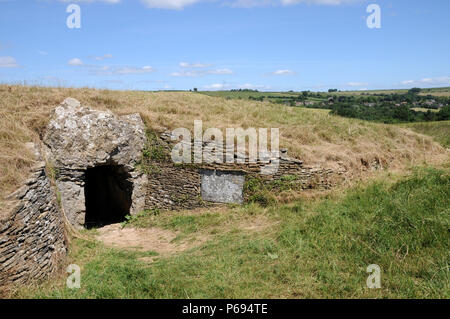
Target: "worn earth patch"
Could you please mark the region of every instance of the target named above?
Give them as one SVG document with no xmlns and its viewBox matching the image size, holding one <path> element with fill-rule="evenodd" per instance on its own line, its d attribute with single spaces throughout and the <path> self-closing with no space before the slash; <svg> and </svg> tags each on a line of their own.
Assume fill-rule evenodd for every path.
<svg viewBox="0 0 450 319">
<path fill-rule="evenodd" d="M 197 240 L 194 242 L 186 240 L 184 241 L 174 241 L 178 234 L 177 232 L 172 231 L 156 227 L 146 228 L 137 228 L 129 227 L 123 228 L 121 224 L 113 224 L 98 229 L 99 235 L 96 236 L 96 239 L 102 242 L 107 246 L 122 249 L 128 249 L 146 252 L 151 251 L 158 253 L 161 256 L 166 256 L 192 248 L 201 244 L 207 240 L 207 238 L 202 238 L 196 237 Z"/>
<path fill-rule="evenodd" d="M 157 227 L 141 228 L 127 227 L 123 228 L 121 224 L 113 224 L 98 229 L 98 234 L 94 237 L 109 247 L 121 249 L 133 250 L 141 252 L 156 252 L 159 256 L 145 257 L 139 259 L 148 262 L 152 262 L 154 258 L 161 257 L 165 257 L 197 247 L 212 239 L 213 236 L 209 229 L 186 236 L 179 236 L 180 232 L 170 230 Z M 222 225 L 226 228 L 225 232 L 230 231 L 236 228 L 245 231 L 260 232 L 269 227 L 276 225 L 266 217 L 261 215 L 236 221 Z"/>
</svg>

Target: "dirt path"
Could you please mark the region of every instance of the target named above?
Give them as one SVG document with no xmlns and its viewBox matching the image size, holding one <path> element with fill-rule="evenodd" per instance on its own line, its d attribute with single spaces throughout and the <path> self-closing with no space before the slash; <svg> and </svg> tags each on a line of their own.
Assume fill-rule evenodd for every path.
<svg viewBox="0 0 450 319">
<path fill-rule="evenodd" d="M 188 249 L 195 247 L 205 242 L 208 238 L 205 236 L 196 236 L 196 241 L 183 240 L 177 241 L 173 240 L 177 237 L 178 233 L 160 228 L 154 227 L 141 229 L 130 227 L 122 228 L 121 224 L 112 224 L 99 229 L 98 228 L 99 235 L 96 236 L 96 239 L 101 241 L 107 246 L 115 248 L 141 251 L 148 252 L 155 252 L 159 254 L 159 256 L 166 256 L 181 252 Z"/>
</svg>

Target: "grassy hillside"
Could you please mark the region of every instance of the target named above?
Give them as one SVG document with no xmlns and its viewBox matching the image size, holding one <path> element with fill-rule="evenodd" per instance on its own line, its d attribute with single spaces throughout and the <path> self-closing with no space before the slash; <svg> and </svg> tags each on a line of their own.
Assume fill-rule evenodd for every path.
<svg viewBox="0 0 450 319">
<path fill-rule="evenodd" d="M 199 241 L 204 243 L 185 252 L 165 257 L 151 251 L 141 252 L 108 248 L 98 242 L 76 241 L 71 252 L 70 262 L 82 266 L 80 290 L 68 290 L 65 286 L 66 275 L 42 286 L 24 289 L 13 293 L 14 297 L 100 298 L 449 298 L 449 237 L 450 177 L 448 166 L 445 170 L 419 169 L 407 177 L 392 176 L 321 199 L 296 202 L 289 205 L 264 208 L 254 205 L 230 208 L 224 211 L 210 210 L 199 212 L 183 212 L 141 216 L 126 227 L 157 227 L 179 232 L 174 241 Z M 366 268 L 370 263 L 381 266 L 381 289 L 366 289 Z"/>
<path fill-rule="evenodd" d="M 30 167 L 33 163 L 31 152 L 24 144 L 31 141 L 37 142 L 44 130 L 53 109 L 67 97 L 76 98 L 86 105 L 99 109 L 107 108 L 118 114 L 140 113 L 149 128 L 160 130 L 182 127 L 192 129 L 194 120 L 202 119 L 205 127 L 217 127 L 223 129 L 227 127 L 280 127 L 280 146 L 289 149 L 289 155 L 303 160 L 307 164 L 317 164 L 334 168 L 338 160 L 356 175 L 361 169 L 361 159 L 368 161 L 376 158 L 395 167 L 432 161 L 434 157 L 444 154 L 444 150 L 430 138 L 418 135 L 412 131 L 398 127 L 333 116 L 326 110 L 318 110 L 299 108 L 292 108 L 268 103 L 211 97 L 202 94 L 177 92 L 155 92 L 113 91 L 89 89 L 51 88 L 0 85 L 0 198 L 16 189 L 26 178 Z"/>
<path fill-rule="evenodd" d="M 443 121 L 439 122 L 432 122 L 414 123 L 402 124 L 399 126 L 407 128 L 414 131 L 425 135 L 432 136 L 434 140 L 441 144 L 444 148 L 450 148 L 450 121 Z"/>
</svg>

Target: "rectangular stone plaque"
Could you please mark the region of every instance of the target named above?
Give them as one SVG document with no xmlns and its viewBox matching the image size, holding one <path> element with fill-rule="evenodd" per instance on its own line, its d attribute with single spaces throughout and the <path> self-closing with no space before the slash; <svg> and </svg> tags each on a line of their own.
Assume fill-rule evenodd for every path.
<svg viewBox="0 0 450 319">
<path fill-rule="evenodd" d="M 243 188 L 245 179 L 245 175 L 241 172 L 231 171 L 203 170 L 201 173 L 201 195 L 203 200 L 212 202 L 225 203 L 236 203 L 241 204 L 243 201 Z"/>
</svg>

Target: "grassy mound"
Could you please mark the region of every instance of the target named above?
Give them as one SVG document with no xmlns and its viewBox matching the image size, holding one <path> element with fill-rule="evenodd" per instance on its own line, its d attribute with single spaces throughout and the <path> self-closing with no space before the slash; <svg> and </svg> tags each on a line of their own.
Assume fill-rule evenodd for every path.
<svg viewBox="0 0 450 319">
<path fill-rule="evenodd" d="M 0 85 L 0 199 L 14 190 L 26 179 L 29 169 L 33 165 L 32 151 L 26 148 L 25 143 L 39 141 L 53 109 L 67 97 L 76 98 L 84 104 L 99 109 L 109 109 L 118 114 L 140 113 L 149 128 L 160 130 L 181 127 L 192 129 L 194 120 L 203 119 L 204 128 L 215 127 L 222 129 L 229 127 L 251 127 L 280 128 L 280 147 L 289 148 L 289 155 L 302 159 L 305 163 L 334 167 L 339 160 L 350 170 L 356 173 L 361 170 L 361 159 L 368 162 L 375 158 L 392 166 L 400 166 L 420 163 L 444 152 L 442 148 L 431 139 L 402 128 L 350 119 L 330 115 L 328 111 L 289 107 L 253 101 L 230 100 L 193 93 L 173 92 L 156 92 L 113 91 L 90 89 L 50 88 Z"/>
</svg>

